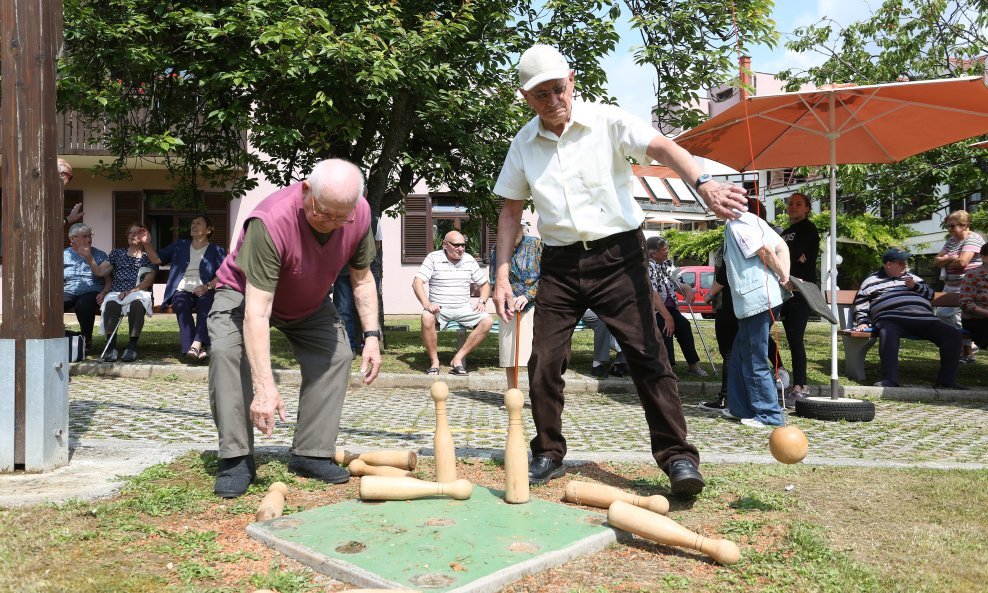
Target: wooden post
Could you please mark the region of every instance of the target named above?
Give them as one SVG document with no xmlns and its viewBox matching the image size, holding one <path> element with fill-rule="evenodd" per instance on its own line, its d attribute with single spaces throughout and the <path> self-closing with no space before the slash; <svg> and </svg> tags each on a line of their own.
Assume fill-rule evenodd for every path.
<svg viewBox="0 0 988 593">
<path fill-rule="evenodd" d="M 2 43 L 2 77 L 0 111 L 0 129 L 2 133 L 2 231 L 3 237 L 1 342 L 8 344 L 0 352 L 13 353 L 13 364 L 1 365 L 12 370 L 13 377 L 4 377 L 4 390 L 13 394 L 14 432 L 13 456 L 15 464 L 26 464 L 25 470 L 42 469 L 25 452 L 25 443 L 37 437 L 67 441 L 66 430 L 51 427 L 33 420 L 38 400 L 46 411 L 64 399 L 64 415 L 67 420 L 67 346 L 63 365 L 57 359 L 60 351 L 56 339 L 64 340 L 62 263 L 63 218 L 63 196 L 57 168 L 56 93 L 56 61 L 62 46 L 62 5 L 60 0 L 0 0 L 0 39 Z M 43 425 L 53 434 L 29 435 L 31 427 Z M 42 385 L 44 390 L 64 390 L 66 395 L 35 392 Z M 0 412 L 9 412 L 9 406 L 0 401 Z M 9 418 L 0 418 L 0 424 L 9 425 Z M 0 470 L 6 469 L 0 458 Z"/>
</svg>

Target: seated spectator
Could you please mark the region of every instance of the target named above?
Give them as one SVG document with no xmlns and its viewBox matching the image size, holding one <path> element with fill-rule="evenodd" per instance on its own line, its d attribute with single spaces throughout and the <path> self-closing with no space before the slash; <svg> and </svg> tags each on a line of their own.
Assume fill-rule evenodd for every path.
<svg viewBox="0 0 988 593">
<path fill-rule="evenodd" d="M 907 263 L 910 253 L 892 247 L 883 254 L 883 267 L 870 275 L 863 281 L 855 297 L 854 310 L 855 331 L 868 331 L 873 328 L 879 332 L 882 379 L 874 385 L 884 387 L 899 387 L 898 362 L 900 339 L 905 336 L 918 337 L 932 341 L 939 347 L 940 359 L 940 369 L 934 387 L 954 389 L 967 389 L 955 382 L 961 349 L 961 333 L 959 329 L 936 318 L 931 302 L 934 292 L 923 280 L 907 271 Z"/>
<path fill-rule="evenodd" d="M 679 292 L 687 302 L 692 302 L 693 296 L 692 288 L 672 277 L 674 267 L 669 257 L 669 250 L 667 241 L 660 237 L 649 237 L 646 243 L 649 260 L 649 276 L 652 286 L 653 292 L 658 294 L 658 301 L 655 305 L 658 329 L 664 340 L 670 365 L 675 366 L 675 357 L 673 341 L 673 335 L 678 342 L 688 365 L 687 374 L 702 377 L 709 374 L 699 366 L 700 358 L 695 347 L 695 342 L 690 324 L 679 310 L 675 293 Z"/>
<path fill-rule="evenodd" d="M 141 241 L 150 262 L 156 265 L 171 265 L 161 304 L 172 306 L 179 326 L 180 348 L 190 362 L 199 362 L 208 358 L 209 339 L 206 321 L 212 305 L 216 281 L 215 275 L 226 254 L 224 247 L 209 242 L 214 227 L 207 215 L 199 214 L 190 223 L 190 239 L 182 239 L 156 252 L 152 244 L 150 233 L 144 231 Z"/>
<path fill-rule="evenodd" d="M 971 334 L 972 341 L 980 348 L 988 347 L 988 269 L 982 265 L 965 272 L 960 287 L 960 308 L 962 312 L 962 320 L 963 328 Z M 983 244 L 980 249 L 981 260 L 988 260 L 988 244 Z"/>
<path fill-rule="evenodd" d="M 90 227 L 83 223 L 72 224 L 68 234 L 71 245 L 63 251 L 64 299 L 64 311 L 73 308 L 81 329 L 87 353 L 91 347 L 96 313 L 110 289 L 111 283 L 110 265 L 107 261 L 108 257 L 106 253 L 92 246 L 92 232 Z"/>
<path fill-rule="evenodd" d="M 626 358 L 619 345 L 613 337 L 606 325 L 592 310 L 588 309 L 583 316 L 583 322 L 594 331 L 594 352 L 591 373 L 595 378 L 606 379 L 610 375 L 622 378 L 627 372 L 627 365 Z M 616 353 L 615 362 L 610 364 L 610 349 L 614 349 Z"/>
<path fill-rule="evenodd" d="M 534 305 L 539 282 L 542 244 L 540 239 L 526 235 L 526 226 L 522 225 L 518 228 L 513 247 L 513 253 L 508 266 L 508 279 L 511 285 L 514 299 L 505 313 L 512 316 L 501 324 L 499 334 L 499 364 L 505 369 L 508 388 L 518 388 L 518 366 L 527 366 L 532 351 Z M 490 282 L 493 287 L 496 281 L 497 268 L 496 245 L 490 251 Z"/>
<path fill-rule="evenodd" d="M 413 291 L 423 307 L 421 318 L 422 340 L 430 360 L 430 366 L 426 373 L 430 375 L 439 375 L 439 362 L 437 348 L 437 331 L 445 328 L 449 323 L 454 321 L 465 327 L 473 329 L 462 347 L 451 359 L 449 373 L 455 375 L 468 375 L 464 361 L 466 356 L 486 338 L 493 324 L 493 319 L 486 311 L 486 302 L 490 294 L 490 285 L 487 278 L 473 257 L 465 252 L 466 241 L 458 231 L 451 231 L 444 237 L 443 248 L 427 255 L 413 281 Z M 476 304 L 471 304 L 470 286 L 477 283 L 480 287 L 480 296 Z M 426 293 L 425 282 L 429 285 Z"/>
<path fill-rule="evenodd" d="M 103 362 L 116 362 L 118 358 L 117 339 L 124 314 L 128 315 L 129 333 L 129 341 L 120 359 L 124 362 L 134 362 L 137 358 L 136 348 L 143 326 L 145 317 L 152 314 L 152 290 L 157 268 L 150 260 L 144 249 L 142 238 L 148 231 L 147 227 L 139 223 L 133 223 L 128 230 L 128 248 L 116 248 L 109 253 L 108 260 L 112 274 L 111 292 L 104 299 L 101 318 L 103 332 L 109 336 L 102 358 Z"/>
</svg>

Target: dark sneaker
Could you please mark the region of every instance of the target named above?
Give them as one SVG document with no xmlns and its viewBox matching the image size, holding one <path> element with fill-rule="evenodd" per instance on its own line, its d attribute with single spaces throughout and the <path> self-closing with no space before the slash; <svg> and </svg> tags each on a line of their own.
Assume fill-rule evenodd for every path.
<svg viewBox="0 0 988 593">
<path fill-rule="evenodd" d="M 125 350 L 121 358 L 122 362 L 134 362 L 137 358 L 136 350 L 133 346 L 128 346 Z"/>
<path fill-rule="evenodd" d="M 565 468 L 562 462 L 553 460 L 546 456 L 535 456 L 532 460 L 529 466 L 529 483 L 532 485 L 542 485 L 553 479 L 561 477 L 565 474 Z"/>
<path fill-rule="evenodd" d="M 794 410 L 795 408 L 797 399 L 799 399 L 802 394 L 791 390 L 785 394 L 783 400 L 783 407 L 788 410 Z"/>
<path fill-rule="evenodd" d="M 591 371 L 591 375 L 597 378 L 601 379 L 605 379 L 608 377 L 608 373 L 607 369 L 604 365 L 600 365 L 595 367 L 592 367 Z"/>
<path fill-rule="evenodd" d="M 700 409 L 712 412 L 721 413 L 726 407 L 726 396 L 721 395 L 715 400 L 701 402 L 697 405 Z"/>
<path fill-rule="evenodd" d="M 693 461 L 686 459 L 679 459 L 671 463 L 668 471 L 671 487 L 671 491 L 674 496 L 681 497 L 693 497 L 701 493 L 705 485 L 703 478 Z"/>
<path fill-rule="evenodd" d="M 236 498 L 243 495 L 256 477 L 256 468 L 253 456 L 249 455 L 231 458 L 219 459 L 216 480 L 213 493 L 224 498 Z"/>
<path fill-rule="evenodd" d="M 609 374 L 618 377 L 624 377 L 627 372 L 627 364 L 620 362 L 616 362 L 611 365 L 609 370 Z"/>
<path fill-rule="evenodd" d="M 106 354 L 101 357 L 101 362 L 108 363 L 115 363 L 118 359 L 118 351 L 114 349 L 110 349 Z"/>
<path fill-rule="evenodd" d="M 317 479 L 326 483 L 339 484 L 348 482 L 350 478 L 348 470 L 339 466 L 333 459 L 329 458 L 300 456 L 292 454 L 291 458 L 288 464 L 288 470 L 298 475 L 309 478 Z"/>
<path fill-rule="evenodd" d="M 899 384 L 892 381 L 886 380 L 882 380 L 877 382 L 872 385 L 879 387 L 899 387 Z"/>
</svg>

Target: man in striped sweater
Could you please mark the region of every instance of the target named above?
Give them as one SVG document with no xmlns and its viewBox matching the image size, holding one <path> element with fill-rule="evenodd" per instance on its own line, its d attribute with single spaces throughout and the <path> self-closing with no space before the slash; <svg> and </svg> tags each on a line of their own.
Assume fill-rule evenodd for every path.
<svg viewBox="0 0 988 593">
<path fill-rule="evenodd" d="M 880 342 L 880 355 L 883 379 L 874 385 L 884 387 L 898 387 L 898 356 L 901 337 L 926 338 L 938 346 L 940 353 L 940 369 L 934 388 L 967 389 L 955 382 L 961 348 L 961 331 L 941 321 L 935 315 L 931 302 L 934 292 L 921 278 L 907 271 L 908 252 L 893 247 L 883 254 L 883 268 L 868 276 L 862 283 L 855 297 L 854 308 L 855 331 L 878 331 Z"/>
</svg>

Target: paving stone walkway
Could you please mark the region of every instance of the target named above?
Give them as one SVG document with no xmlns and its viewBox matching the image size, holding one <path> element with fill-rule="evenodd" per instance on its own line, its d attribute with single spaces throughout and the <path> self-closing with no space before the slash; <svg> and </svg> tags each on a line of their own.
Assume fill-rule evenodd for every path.
<svg viewBox="0 0 988 593">
<path fill-rule="evenodd" d="M 915 402 L 876 400 L 876 420 L 868 423 L 824 422 L 791 415 L 789 421 L 803 429 L 812 444 L 807 463 L 988 467 L 988 403 L 983 401 Z M 114 439 L 186 444 L 203 449 L 215 448 L 217 439 L 210 415 L 206 380 L 163 375 L 141 379 L 74 375 L 70 387 L 70 436 L 86 441 Z M 374 448 L 411 448 L 430 454 L 435 415 L 428 388 L 409 380 L 410 387 L 360 387 L 349 391 L 342 419 L 339 445 L 359 450 Z M 648 460 L 648 440 L 643 412 L 634 393 L 619 390 L 609 393 L 568 393 L 564 417 L 564 429 L 570 452 L 568 458 Z M 500 456 L 505 440 L 506 413 L 501 406 L 503 394 L 493 390 L 452 388 L 448 405 L 449 419 L 459 453 Z M 767 431 L 747 428 L 696 408 L 703 397 L 695 390 L 684 390 L 683 400 L 691 438 L 706 461 L 767 460 Z M 290 379 L 279 384 L 288 409 L 289 422 L 279 424 L 272 438 L 256 435 L 257 446 L 285 446 L 291 443 L 298 398 L 299 381 Z M 527 436 L 535 434 L 529 412 L 523 415 Z"/>
</svg>

